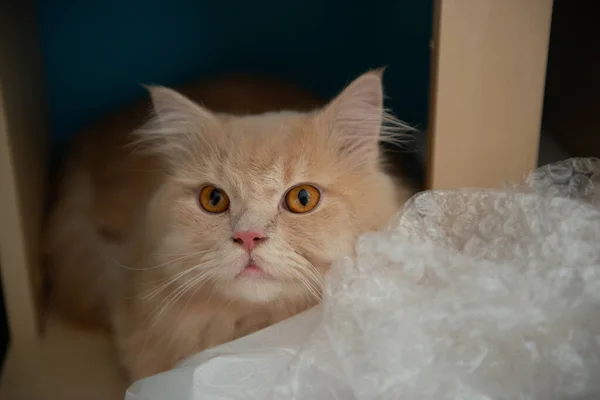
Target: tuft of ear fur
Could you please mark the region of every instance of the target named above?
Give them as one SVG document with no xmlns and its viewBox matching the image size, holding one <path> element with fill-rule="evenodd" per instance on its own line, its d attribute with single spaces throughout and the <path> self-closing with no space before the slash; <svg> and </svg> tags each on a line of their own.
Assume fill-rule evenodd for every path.
<svg viewBox="0 0 600 400">
<path fill-rule="evenodd" d="M 360 163 L 373 163 L 379 160 L 381 142 L 397 145 L 403 145 L 409 137 L 406 132 L 413 131 L 411 127 L 396 118 L 383 107 L 383 96 L 382 79 L 383 69 L 377 69 L 363 74 L 351 83 L 331 102 L 325 108 L 321 116 L 329 127 L 328 132 L 337 144 L 342 154 L 351 157 Z"/>
<path fill-rule="evenodd" d="M 198 154 L 201 146 L 211 151 L 210 141 L 205 136 L 220 131 L 219 122 L 213 113 L 174 90 L 161 86 L 143 85 L 149 91 L 153 106 L 148 122 L 134 133 L 136 138 L 133 144 L 139 151 L 157 154 L 171 164 L 177 164 Z"/>
</svg>

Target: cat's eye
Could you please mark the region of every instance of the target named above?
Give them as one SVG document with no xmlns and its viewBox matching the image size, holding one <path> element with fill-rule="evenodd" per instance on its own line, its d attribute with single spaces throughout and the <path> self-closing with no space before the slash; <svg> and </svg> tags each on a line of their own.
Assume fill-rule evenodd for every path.
<svg viewBox="0 0 600 400">
<path fill-rule="evenodd" d="M 222 213 L 228 210 L 230 202 L 228 196 L 225 191 L 216 187 L 212 185 L 205 185 L 199 192 L 198 197 L 198 201 L 201 207 L 206 211 L 210 213 L 216 213 L 214 214 Z"/>
<path fill-rule="evenodd" d="M 303 184 L 304 185 L 299 185 L 292 188 L 286 193 L 284 200 L 286 209 L 293 213 L 305 213 L 311 211 L 319 204 L 320 198 L 320 190 L 311 185 Z"/>
</svg>

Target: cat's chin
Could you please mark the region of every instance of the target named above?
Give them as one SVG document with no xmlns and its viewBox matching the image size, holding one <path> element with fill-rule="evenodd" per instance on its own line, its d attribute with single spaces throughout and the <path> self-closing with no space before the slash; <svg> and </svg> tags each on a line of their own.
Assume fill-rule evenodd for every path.
<svg viewBox="0 0 600 400">
<path fill-rule="evenodd" d="M 267 279 L 265 278 L 258 277 L 254 278 L 237 278 L 229 282 L 225 285 L 220 285 L 219 288 L 222 296 L 234 300 L 261 304 L 271 302 L 289 296 L 289 287 L 284 283 L 272 278 Z"/>
</svg>

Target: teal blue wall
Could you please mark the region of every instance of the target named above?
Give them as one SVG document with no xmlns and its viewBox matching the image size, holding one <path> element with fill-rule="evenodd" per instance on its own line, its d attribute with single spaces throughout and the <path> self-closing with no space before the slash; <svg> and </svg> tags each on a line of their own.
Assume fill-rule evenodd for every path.
<svg viewBox="0 0 600 400">
<path fill-rule="evenodd" d="M 385 80 L 390 99 L 388 103 L 400 117 L 413 123 L 424 124 L 427 114 L 429 67 L 429 47 L 432 6 L 429 0 L 361 0 L 353 3 L 347 0 L 254 0 L 38 0 L 38 16 L 53 131 L 53 143 L 60 145 L 82 126 L 102 114 L 141 95 L 140 83 L 156 83 L 172 85 L 211 74 L 236 70 L 265 73 L 290 79 L 330 97 L 352 78 L 368 69 L 388 65 Z"/>
</svg>

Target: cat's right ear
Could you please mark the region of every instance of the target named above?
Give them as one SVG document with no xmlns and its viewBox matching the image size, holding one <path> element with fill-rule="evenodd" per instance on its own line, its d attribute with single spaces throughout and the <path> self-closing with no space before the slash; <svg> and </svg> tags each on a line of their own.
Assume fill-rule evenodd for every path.
<svg viewBox="0 0 600 400">
<path fill-rule="evenodd" d="M 375 70 L 362 75 L 351 83 L 332 101 L 326 106 L 320 117 L 325 123 L 327 132 L 333 145 L 338 147 L 341 156 L 352 158 L 358 163 L 366 162 L 374 164 L 378 162 L 379 150 L 379 145 L 382 129 L 382 124 L 385 113 L 383 107 L 382 70 Z"/>
<path fill-rule="evenodd" d="M 153 108 L 157 118 L 164 124 L 172 125 L 193 124 L 203 124 L 213 118 L 212 113 L 183 95 L 176 91 L 167 87 L 151 85 L 144 85 L 151 97 Z"/>
<path fill-rule="evenodd" d="M 152 101 L 152 114 L 148 122 L 136 132 L 137 139 L 135 144 L 147 151 L 159 154 L 169 161 L 180 162 L 189 156 L 197 153 L 214 141 L 206 137 L 220 130 L 220 125 L 213 113 L 174 90 L 160 86 L 148 86 L 143 86 L 148 90 Z"/>
<path fill-rule="evenodd" d="M 334 99 L 324 108 L 319 117 L 324 123 L 331 144 L 337 147 L 341 156 L 351 160 L 354 165 L 358 166 L 366 164 L 379 166 L 380 158 L 380 143 L 385 142 L 401 147 L 409 136 L 405 135 L 412 130 L 408 125 L 400 121 L 385 110 L 383 102 L 384 95 L 382 85 L 383 68 L 366 73 L 354 80 Z"/>
</svg>

